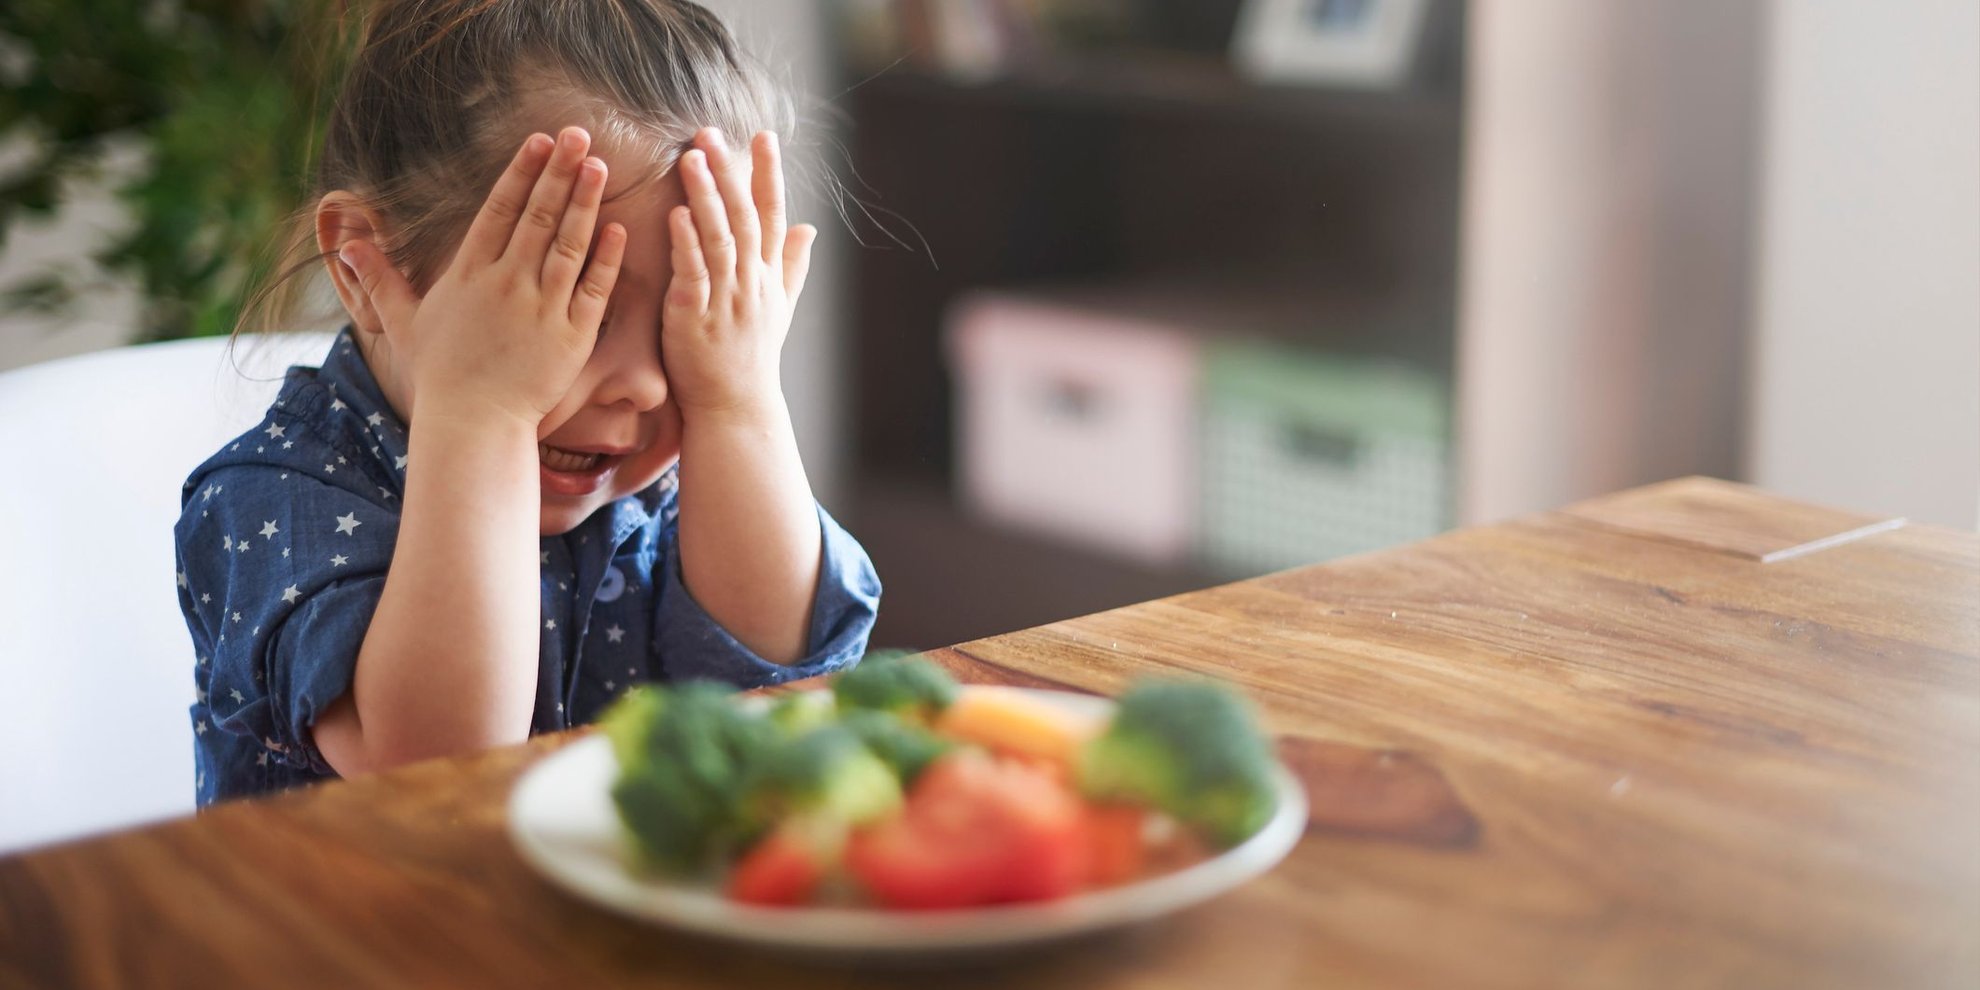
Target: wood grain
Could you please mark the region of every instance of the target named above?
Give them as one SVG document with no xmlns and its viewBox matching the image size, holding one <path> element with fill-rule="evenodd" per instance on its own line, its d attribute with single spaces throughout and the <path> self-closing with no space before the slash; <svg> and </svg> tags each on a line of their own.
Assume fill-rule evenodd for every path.
<svg viewBox="0 0 1980 990">
<path fill-rule="evenodd" d="M 1719 509 L 1687 522 L 1683 485 L 1662 495 L 1662 537 L 1624 529 L 1579 508 L 1451 534 L 1428 542 L 966 643 L 934 655 L 966 678 L 1114 693 L 1142 674 L 1214 673 L 1246 688 L 1313 786 L 1318 824 L 1280 869 L 1214 904 L 1125 933 L 932 973 L 821 965 L 687 938 L 620 919 L 558 893 L 517 860 L 503 833 L 503 802 L 517 773 L 565 737 L 219 810 L 188 820 L 0 860 L 0 986 L 241 985 L 900 987 L 1969 987 L 1980 978 L 1980 535 L 1914 525 L 1768 563 L 1742 552 Z M 1774 518 L 1766 496 L 1738 491 L 1736 500 Z"/>
<path fill-rule="evenodd" d="M 1710 478 L 1694 477 L 1679 479 L 1584 502 L 1563 511 L 1577 518 L 1633 534 L 1674 540 L 1766 562 L 1774 562 L 1839 545 L 1902 526 L 1906 520 L 1826 508 L 1767 495 L 1750 488 Z"/>
</svg>

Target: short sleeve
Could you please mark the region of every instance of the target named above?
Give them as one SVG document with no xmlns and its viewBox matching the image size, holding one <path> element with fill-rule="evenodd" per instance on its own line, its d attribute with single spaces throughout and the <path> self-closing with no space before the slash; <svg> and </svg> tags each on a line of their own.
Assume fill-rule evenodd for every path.
<svg viewBox="0 0 1980 990">
<path fill-rule="evenodd" d="M 794 664 L 781 665 L 763 659 L 733 637 L 695 602 L 682 580 L 679 563 L 677 523 L 670 522 L 662 532 L 657 582 L 660 589 L 654 637 L 660 668 L 667 680 L 707 679 L 723 681 L 747 688 L 787 682 L 828 673 L 855 663 L 865 651 L 878 609 L 882 585 L 865 550 L 820 506 L 817 511 L 822 536 L 819 583 L 813 600 L 807 654 Z"/>
<path fill-rule="evenodd" d="M 204 487 L 191 494 L 176 533 L 186 585 L 181 598 L 204 670 L 205 696 L 215 729 L 250 738 L 286 764 L 324 774 L 334 773 L 314 745 L 311 729 L 321 712 L 349 690 L 358 653 L 382 592 L 398 521 L 397 513 L 365 497 L 310 476 L 261 464 L 218 469 L 200 479 Z"/>
</svg>

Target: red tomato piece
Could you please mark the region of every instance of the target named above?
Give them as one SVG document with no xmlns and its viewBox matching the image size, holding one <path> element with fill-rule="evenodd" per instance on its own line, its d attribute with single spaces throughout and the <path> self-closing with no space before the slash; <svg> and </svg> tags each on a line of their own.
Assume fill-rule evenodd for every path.
<svg viewBox="0 0 1980 990">
<path fill-rule="evenodd" d="M 1086 807 L 1086 821 L 1088 848 L 1088 880 L 1095 885 L 1108 886 L 1128 882 L 1139 876 L 1145 867 L 1147 856 L 1147 844 L 1145 838 L 1146 811 L 1133 805 L 1094 804 Z"/>
<path fill-rule="evenodd" d="M 925 770 L 908 796 L 902 815 L 856 833 L 847 851 L 847 864 L 854 876 L 879 900 L 893 907 L 926 909 L 963 907 L 992 903 L 1050 899 L 1075 892 L 1086 875 L 1088 854 L 1083 806 L 1065 784 L 1035 767 L 965 751 L 942 758 Z"/>
<path fill-rule="evenodd" d="M 739 860 L 730 876 L 727 893 L 730 898 L 740 902 L 769 906 L 792 906 L 808 901 L 827 872 L 827 865 L 809 843 L 803 841 L 787 830 L 772 831 Z"/>
</svg>

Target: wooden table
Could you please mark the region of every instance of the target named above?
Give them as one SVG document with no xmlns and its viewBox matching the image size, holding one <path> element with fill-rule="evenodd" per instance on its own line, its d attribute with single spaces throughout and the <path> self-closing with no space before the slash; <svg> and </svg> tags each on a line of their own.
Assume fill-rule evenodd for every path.
<svg viewBox="0 0 1980 990">
<path fill-rule="evenodd" d="M 1228 676 L 1257 698 L 1314 795 L 1317 819 L 1295 854 L 1273 874 L 1220 901 L 1135 931 L 1009 959 L 977 973 L 878 974 L 726 949 L 620 919 L 561 894 L 519 862 L 503 834 L 503 800 L 520 770 L 564 739 L 430 764 L 0 861 L 0 985 L 371 986 L 917 986 L 1097 987 L 1980 986 L 1980 536 L 1805 506 L 1722 483 L 1687 479 L 1392 550 L 968 643 L 934 654 L 966 678 L 1115 692 L 1133 675 L 1190 671 Z"/>
</svg>

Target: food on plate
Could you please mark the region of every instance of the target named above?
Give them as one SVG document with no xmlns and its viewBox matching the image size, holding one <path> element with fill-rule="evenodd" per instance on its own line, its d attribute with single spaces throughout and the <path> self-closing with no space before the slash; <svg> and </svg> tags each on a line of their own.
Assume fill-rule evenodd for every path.
<svg viewBox="0 0 1980 990">
<path fill-rule="evenodd" d="M 980 686 L 962 693 L 942 712 L 936 727 L 944 736 L 985 747 L 1007 755 L 1041 761 L 1069 771 L 1075 767 L 1081 749 L 1104 728 L 1104 723 L 1015 688 Z"/>
<path fill-rule="evenodd" d="M 870 656 L 833 679 L 832 693 L 841 709 L 866 709 L 887 712 L 920 724 L 928 724 L 954 701 L 959 689 L 953 679 L 939 667 L 923 659 L 896 652 L 882 652 Z"/>
<path fill-rule="evenodd" d="M 1228 847 L 1254 834 L 1271 816 L 1275 807 L 1274 756 L 1246 702 L 1233 692 L 1202 683 L 1153 681 L 1132 686 L 1119 700 L 1110 726 L 1081 752 L 1077 776 L 1082 792 L 1096 800 L 1141 804 L 1163 811 L 1200 830 L 1213 844 Z"/>
<path fill-rule="evenodd" d="M 601 722 L 620 766 L 611 794 L 644 869 L 715 886 L 739 902 L 778 907 L 843 901 L 916 911 L 1042 901 L 1134 881 L 1183 866 L 1252 835 L 1275 808 L 1272 757 L 1249 707 L 1230 689 L 1206 682 L 1150 682 L 1132 686 L 1109 717 L 1096 718 L 1027 691 L 960 684 L 925 657 L 876 656 L 835 678 L 830 689 L 751 699 L 710 683 L 639 687 L 615 704 Z"/>
</svg>

